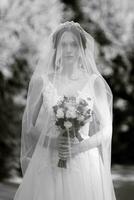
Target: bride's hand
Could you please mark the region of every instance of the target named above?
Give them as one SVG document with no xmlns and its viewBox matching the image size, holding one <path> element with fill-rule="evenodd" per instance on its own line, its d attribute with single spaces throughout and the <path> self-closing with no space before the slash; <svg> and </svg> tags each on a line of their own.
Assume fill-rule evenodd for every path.
<svg viewBox="0 0 134 200">
<path fill-rule="evenodd" d="M 66 159 L 76 155 L 79 153 L 79 143 L 74 143 L 74 139 L 71 139 L 70 137 L 70 143 L 66 141 L 68 140 L 64 137 L 60 137 L 58 141 L 58 149 L 59 157 L 64 160 L 66 160 Z"/>
<path fill-rule="evenodd" d="M 52 137 L 50 138 L 49 136 L 45 136 L 44 144 L 42 145 L 46 148 L 49 147 L 50 149 L 57 150 L 60 148 L 58 147 L 63 148 L 61 147 L 65 148 L 65 145 L 67 148 L 67 139 L 64 137 L 60 135 L 61 136 L 56 137 Z M 72 142 L 71 143 L 72 145 Z"/>
<path fill-rule="evenodd" d="M 69 142 L 68 142 L 66 137 L 60 135 L 60 136 L 53 138 L 55 137 L 51 138 L 49 136 L 45 136 L 45 140 L 43 145 L 45 148 L 49 147 L 51 149 L 56 150 L 63 149 L 63 151 L 66 147 L 67 148 L 74 143 L 74 140 L 70 138 L 70 145 L 69 143 Z"/>
<path fill-rule="evenodd" d="M 47 141 L 49 140 L 49 136 L 46 136 L 46 141 L 45 139 L 44 147 L 47 147 L 48 146 L 48 142 L 49 143 L 49 148 L 53 149 L 54 150 L 58 150 L 58 154 L 60 158 L 64 160 L 71 157 L 76 155 L 80 153 L 80 142 L 76 143 L 74 143 L 74 139 L 72 138 L 70 138 L 69 142 L 66 137 L 62 136 L 60 136 L 57 138 L 52 138 L 51 137 L 50 142 Z"/>
</svg>

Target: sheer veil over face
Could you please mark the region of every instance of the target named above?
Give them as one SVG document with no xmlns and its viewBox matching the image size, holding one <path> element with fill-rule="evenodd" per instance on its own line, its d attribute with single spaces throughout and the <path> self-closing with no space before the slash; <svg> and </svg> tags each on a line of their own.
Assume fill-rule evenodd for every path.
<svg viewBox="0 0 134 200">
<path fill-rule="evenodd" d="M 73 64 L 77 61 L 79 53 L 79 45 L 77 37 L 72 33 L 68 31 L 64 32 L 61 38 L 60 43 L 57 47 L 58 47 L 57 52 L 61 50 L 61 58 L 63 63 L 61 64 L 63 65 L 67 63 Z"/>
<path fill-rule="evenodd" d="M 55 116 L 53 107 L 60 101 L 62 101 L 64 96 L 72 97 L 73 96 L 78 98 L 82 97 L 84 99 L 92 97 L 93 101 L 93 115 L 92 120 L 85 124 L 87 127 L 89 137 L 96 134 L 96 140 L 98 135 L 96 133 L 99 129 L 101 136 L 101 144 L 97 147 L 106 173 L 104 175 L 108 185 L 104 189 L 106 193 L 112 194 L 110 198 L 105 200 L 115 200 L 111 176 L 111 150 L 112 128 L 112 120 L 113 116 L 112 112 L 113 98 L 111 90 L 107 83 L 98 70 L 94 58 L 94 40 L 91 35 L 86 32 L 78 23 L 70 22 L 65 22 L 58 26 L 44 43 L 41 49 L 38 63 L 30 81 L 27 98 L 27 102 L 23 117 L 22 123 L 21 146 L 21 156 L 20 158 L 22 171 L 26 180 L 28 178 L 31 169 L 34 169 L 35 176 L 42 174 L 46 167 L 57 167 L 58 160 L 59 160 L 57 152 L 51 152 L 50 147 L 52 138 L 59 137 L 59 131 L 55 125 Z M 43 98 L 43 102 L 34 125 L 33 122 L 33 117 L 41 98 Z M 67 170 L 73 170 L 73 167 L 68 164 Z M 74 159 L 71 153 L 71 146 L 70 149 L 70 159 Z M 70 139 L 68 135 L 68 140 Z"/>
</svg>

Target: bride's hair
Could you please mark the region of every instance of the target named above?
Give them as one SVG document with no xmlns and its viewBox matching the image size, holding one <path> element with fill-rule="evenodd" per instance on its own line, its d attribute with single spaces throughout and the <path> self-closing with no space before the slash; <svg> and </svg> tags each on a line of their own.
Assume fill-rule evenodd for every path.
<svg viewBox="0 0 134 200">
<path fill-rule="evenodd" d="M 70 23 L 66 23 L 68 24 L 64 24 L 64 26 L 61 26 L 60 29 L 59 29 L 56 31 L 55 32 L 53 35 L 52 42 L 53 40 L 53 48 L 55 49 L 55 53 L 53 59 L 53 65 L 55 70 L 55 64 L 57 52 L 57 48 L 60 40 L 64 32 L 69 32 L 73 33 L 76 37 L 79 44 L 81 46 L 82 43 L 82 47 L 85 51 L 86 47 L 86 40 L 85 36 L 81 27 L 73 23 L 74 24 Z"/>
<path fill-rule="evenodd" d="M 76 36 L 79 43 L 80 43 L 80 38 L 82 43 L 83 49 L 87 48 L 86 47 L 86 39 L 84 34 L 81 28 L 81 27 L 78 26 L 74 24 L 69 24 L 71 25 L 66 24 L 68 25 L 65 25 L 58 30 L 53 34 L 53 45 L 56 50 L 59 41 L 63 33 L 67 31 L 72 33 Z"/>
</svg>

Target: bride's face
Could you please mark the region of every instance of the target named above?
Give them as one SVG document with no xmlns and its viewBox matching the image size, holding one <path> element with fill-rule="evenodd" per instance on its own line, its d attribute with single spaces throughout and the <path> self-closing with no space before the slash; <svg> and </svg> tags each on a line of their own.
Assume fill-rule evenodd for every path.
<svg viewBox="0 0 134 200">
<path fill-rule="evenodd" d="M 69 62 L 73 63 L 77 60 L 79 53 L 79 48 L 78 41 L 75 35 L 72 33 L 68 31 L 67 31 L 63 33 L 61 41 L 62 57 L 63 61 L 65 62 Z"/>
</svg>

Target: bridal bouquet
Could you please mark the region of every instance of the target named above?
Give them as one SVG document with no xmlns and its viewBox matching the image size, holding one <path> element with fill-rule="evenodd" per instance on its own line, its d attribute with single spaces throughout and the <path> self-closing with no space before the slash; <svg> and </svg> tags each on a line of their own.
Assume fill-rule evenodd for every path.
<svg viewBox="0 0 134 200">
<path fill-rule="evenodd" d="M 92 100 L 88 97 L 86 100 L 82 98 L 78 98 L 73 96 L 67 97 L 68 96 L 64 96 L 63 99 L 58 101 L 56 105 L 53 106 L 53 110 L 55 114 L 55 125 L 59 128 L 60 132 L 66 139 L 67 145 L 69 139 L 72 138 L 78 137 L 78 132 L 83 125 L 87 122 L 92 115 L 92 111 L 89 105 L 88 101 Z M 58 167 L 61 167 L 66 168 L 66 160 L 60 159 L 59 158 Z"/>
</svg>

